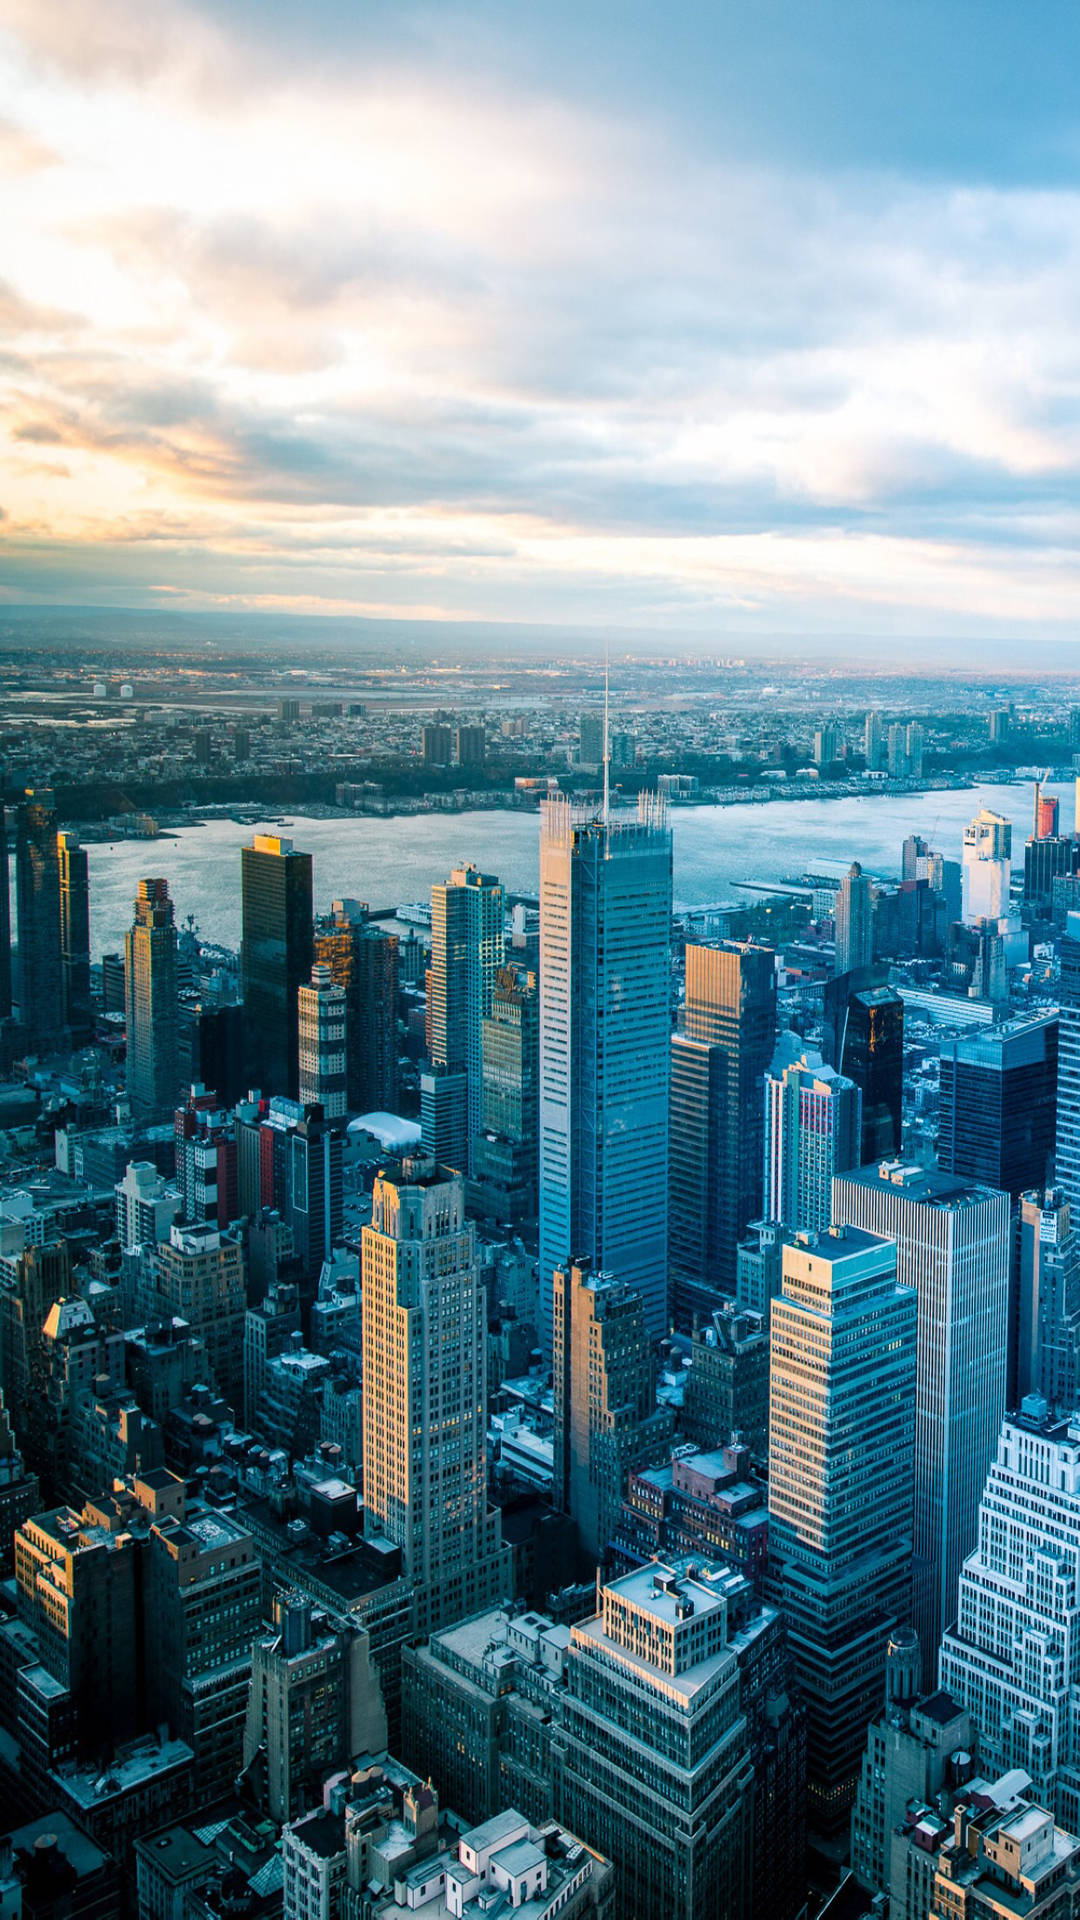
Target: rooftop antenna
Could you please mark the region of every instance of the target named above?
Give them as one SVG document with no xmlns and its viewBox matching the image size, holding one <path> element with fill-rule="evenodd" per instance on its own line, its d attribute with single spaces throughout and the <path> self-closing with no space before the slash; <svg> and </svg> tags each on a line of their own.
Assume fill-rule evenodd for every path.
<svg viewBox="0 0 1080 1920">
<path fill-rule="evenodd" d="M 605 632 L 605 666 L 603 732 L 603 822 L 606 829 L 609 825 L 609 648 L 610 644 L 609 635 Z"/>
</svg>

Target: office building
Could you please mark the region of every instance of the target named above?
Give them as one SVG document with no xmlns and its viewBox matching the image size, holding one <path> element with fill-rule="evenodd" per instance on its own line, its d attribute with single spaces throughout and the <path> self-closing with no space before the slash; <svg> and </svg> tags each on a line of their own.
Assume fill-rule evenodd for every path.
<svg viewBox="0 0 1080 1920">
<path fill-rule="evenodd" d="M 904 1002 L 898 990 L 888 984 L 887 969 L 875 967 L 830 980 L 825 986 L 822 1049 L 825 1060 L 859 1087 L 862 1107 L 862 1139 L 858 1162 L 862 1165 L 895 1157 L 902 1149 L 903 1111 L 903 1036 Z"/>
<path fill-rule="evenodd" d="M 1065 932 L 1060 944 L 1059 1017 L 1059 1040 L 1055 1164 L 1055 1185 L 1060 1187 L 1074 1208 L 1080 1209 L 1080 912 L 1071 912 L 1067 915 Z"/>
<path fill-rule="evenodd" d="M 499 1514 L 488 1506 L 486 1452 L 486 1309 L 472 1224 L 466 1221 L 463 1178 L 425 1161 L 405 1162 L 400 1184 L 380 1175 L 375 1181 L 371 1224 L 362 1231 L 363 1396 L 365 1521 L 370 1532 L 384 1535 L 401 1549 L 404 1574 L 417 1590 L 418 1631 L 427 1632 L 509 1595 L 509 1553 L 502 1545 Z"/>
<path fill-rule="evenodd" d="M 1080 1844 L 1072 1834 L 1055 1825 L 1052 1815 L 1033 1801 L 1025 1790 L 1024 1774 L 1013 1770 L 989 1788 L 986 1782 L 976 1782 L 954 1809 L 951 1832 L 938 1851 L 929 1907 L 933 1920 L 944 1920 L 945 1915 L 982 1920 L 1066 1920 L 1075 1912 L 1080 1886 Z M 925 1835 L 915 1835 L 926 1845 Z"/>
<path fill-rule="evenodd" d="M 0 1021 L 8 1019 L 12 1015 L 13 995 L 9 853 L 5 796 L 6 783 L 4 769 L 0 765 Z"/>
<path fill-rule="evenodd" d="M 897 1242 L 897 1280 L 918 1293 L 918 1331 L 915 1403 L 914 1605 L 912 1622 L 918 1634 L 929 1677 L 942 1632 L 954 1617 L 961 1565 L 976 1539 L 978 1503 L 1005 1406 L 1010 1245 L 1009 1196 L 945 1175 L 894 1161 L 838 1177 L 834 1184 L 833 1219 Z"/>
<path fill-rule="evenodd" d="M 813 762 L 818 768 L 830 766 L 840 757 L 841 741 L 838 729 L 833 723 L 828 723 L 815 730 L 813 738 Z"/>
<path fill-rule="evenodd" d="M 14 1570 L 14 1536 L 17 1529 L 40 1508 L 38 1476 L 28 1470 L 12 1429 L 11 1418 L 0 1390 L 0 1579 L 8 1579 Z"/>
<path fill-rule="evenodd" d="M 243 1245 L 238 1231 L 224 1231 L 214 1223 L 173 1224 L 167 1237 L 148 1258 L 149 1315 L 183 1318 L 203 1345 L 214 1383 L 235 1411 L 242 1407 L 244 1318 L 246 1311 L 246 1269 Z"/>
<path fill-rule="evenodd" d="M 73 833 L 61 832 L 57 834 L 60 898 L 60 935 L 64 1023 L 74 1045 L 86 1042 L 94 1033 L 90 994 L 90 945 L 88 855 Z"/>
<path fill-rule="evenodd" d="M 737 1440 L 746 1445 L 755 1459 L 764 1460 L 767 1444 L 769 1353 L 767 1318 L 755 1310 L 727 1302 L 694 1328 L 690 1351 L 690 1367 L 686 1369 L 681 1430 L 687 1441 L 708 1452 L 725 1447 Z"/>
<path fill-rule="evenodd" d="M 696 1311 L 708 1313 L 716 1305 L 718 1292 L 730 1293 L 734 1285 L 738 1246 L 750 1222 L 761 1214 L 764 1129 L 763 1085 L 776 1040 L 774 955 L 771 949 L 729 943 L 719 948 L 686 947 L 686 995 L 679 1031 L 671 1037 L 671 1148 L 669 1226 L 674 1318 L 688 1328 Z"/>
<path fill-rule="evenodd" d="M 242 926 L 241 973 L 249 1086 L 260 1088 L 266 1094 L 298 1098 L 299 1074 L 299 988 L 309 980 L 312 963 L 312 856 L 295 850 L 289 839 L 257 834 L 251 847 L 242 848 Z"/>
<path fill-rule="evenodd" d="M 538 1207 L 539 999 L 536 974 L 509 967 L 498 971 L 492 991 L 491 1010 L 482 1023 L 482 1084 L 481 1131 L 473 1146 L 474 1181 L 471 1202 L 480 1216 L 515 1225 L 536 1217 Z"/>
<path fill-rule="evenodd" d="M 835 958 L 834 971 L 837 976 L 871 965 L 873 957 L 873 924 L 871 882 L 858 862 L 853 862 L 837 892 L 834 911 L 835 927 Z"/>
<path fill-rule="evenodd" d="M 137 1625 L 136 1541 L 127 1530 L 112 1531 L 91 1513 L 80 1514 L 65 1506 L 27 1518 L 15 1536 L 15 1573 L 18 1616 L 35 1634 L 41 1667 L 70 1696 L 74 1715 L 76 1749 L 80 1757 L 95 1758 L 142 1729 L 146 1675 L 140 1657 L 143 1636 Z"/>
<path fill-rule="evenodd" d="M 585 1264 L 573 1263 L 554 1273 L 553 1358 L 554 1438 L 553 1501 L 557 1511 L 568 1513 L 574 1521 L 583 1558 L 592 1565 L 602 1560 L 618 1524 L 628 1471 L 665 1459 L 673 1425 L 670 1411 L 656 1408 L 652 1355 L 641 1296 L 608 1276 L 593 1274 Z"/>
<path fill-rule="evenodd" d="M 243 1006 L 239 1004 L 221 1004 L 199 1000 L 182 992 L 179 1000 L 177 1035 L 178 1081 L 181 1088 L 198 1085 L 213 1089 L 225 1109 L 233 1106 L 247 1091 Z"/>
<path fill-rule="evenodd" d="M 181 1212 L 181 1200 L 177 1189 L 167 1183 L 151 1161 L 130 1162 L 121 1181 L 114 1188 L 116 1211 L 116 1235 L 122 1250 L 126 1251 L 143 1246 L 153 1247 L 168 1238 L 171 1226 Z"/>
<path fill-rule="evenodd" d="M 973 1777 L 976 1734 L 969 1712 L 939 1689 L 927 1694 L 922 1689 L 922 1656 L 914 1629 L 902 1627 L 891 1633 L 886 1649 L 884 1703 L 869 1728 L 851 1821 L 851 1865 L 858 1882 L 870 1894 L 889 1890 L 893 1838 L 911 1803 L 935 1803 L 939 1795 L 962 1788 Z"/>
<path fill-rule="evenodd" d="M 262 1621 L 262 1567 L 252 1537 L 230 1513 L 189 1509 L 183 1482 L 164 1472 L 147 1476 L 149 1484 L 135 1490 L 152 1517 L 144 1563 L 144 1600 L 147 1624 L 147 1712 L 149 1724 L 165 1724 L 194 1752 L 196 1786 L 205 1803 L 231 1792 L 242 1765 L 252 1644 Z"/>
<path fill-rule="evenodd" d="M 59 1043 L 64 1021 L 64 981 L 61 942 L 60 865 L 52 790 L 28 790 L 16 811 L 16 903 L 18 935 L 16 993 L 21 1024 L 33 1051 L 45 1051 Z"/>
<path fill-rule="evenodd" d="M 1060 805 L 1058 797 L 1044 794 L 1040 782 L 1036 780 L 1034 794 L 1033 821 L 1032 834 L 1034 839 L 1056 838 L 1059 834 L 1059 819 Z"/>
<path fill-rule="evenodd" d="M 179 1086 L 177 1043 L 177 942 L 173 905 L 165 879 L 147 879 L 139 882 L 132 925 L 125 937 L 126 1024 L 126 1085 L 134 1119 L 143 1122 L 162 1121 L 173 1114 Z"/>
<path fill-rule="evenodd" d="M 453 759 L 459 767 L 484 765 L 486 757 L 486 734 L 483 724 L 460 725 L 455 729 Z"/>
<path fill-rule="evenodd" d="M 244 1743 L 244 1770 L 250 1774 L 263 1807 L 273 1820 L 282 1824 L 321 1804 L 324 1781 L 360 1755 L 381 1753 L 386 1747 L 386 1716 L 376 1672 L 371 1662 L 369 1636 L 351 1616 L 335 1617 L 313 1608 L 308 1595 L 293 1590 L 275 1597 L 273 1630 L 254 1639 Z"/>
<path fill-rule="evenodd" d="M 817 1831 L 834 1832 L 848 1820 L 868 1723 L 882 1696 L 886 1634 L 910 1620 L 912 1557 L 913 1392 L 916 1364 L 916 1296 L 897 1281 L 895 1245 L 852 1227 L 836 1227 L 824 1235 L 805 1234 L 784 1248 L 782 1293 L 773 1303 L 770 1326 L 769 1501 L 773 1596 L 787 1618 L 793 1664 L 807 1711 L 807 1762 L 810 1821 Z"/>
<path fill-rule="evenodd" d="M 1056 1122 L 1059 1027 L 1057 1011 L 1041 1011 L 941 1043 L 938 1160 L 944 1172 L 1005 1190 L 1016 1203 L 1021 1193 L 1044 1184 L 1054 1153 Z"/>
<path fill-rule="evenodd" d="M 773 1299 L 780 1292 L 782 1275 L 782 1249 L 786 1235 L 781 1223 L 761 1219 L 750 1224 L 747 1237 L 740 1245 L 737 1252 L 735 1299 L 737 1307 L 756 1312 L 767 1325 Z"/>
<path fill-rule="evenodd" d="M 1010 906 L 1011 852 L 1012 823 L 984 806 L 965 830 L 962 859 L 962 918 L 967 925 L 976 925 L 982 919 L 998 921 L 1008 915 Z"/>
<path fill-rule="evenodd" d="M 310 983 L 298 989 L 299 1101 L 306 1106 L 320 1105 L 328 1122 L 344 1120 L 347 1110 L 346 1030 L 346 994 L 344 988 L 334 983 L 329 968 L 316 962 L 312 967 Z"/>
<path fill-rule="evenodd" d="M 743 1590 L 742 1576 L 718 1565 L 677 1559 L 668 1564 L 654 1562 L 604 1585 L 598 1615 L 572 1626 L 566 1660 L 567 1693 L 552 1737 L 556 1816 L 613 1861 L 620 1913 L 690 1920 L 704 1914 L 740 1915 L 748 1910 L 751 1878 L 753 1766 L 749 1722 L 741 1707 L 739 1660 L 730 1642 L 729 1593 Z"/>
<path fill-rule="evenodd" d="M 346 991 L 347 1108 L 355 1114 L 398 1111 L 398 1010 L 399 938 L 368 922 L 366 905 L 353 899 L 334 900 L 331 918 L 318 922 L 314 937 L 314 961 L 329 968 L 333 983 Z"/>
<path fill-rule="evenodd" d="M 430 1071 L 422 1080 L 421 1126 L 425 1153 L 467 1175 L 471 1170 L 472 1142 L 480 1131 L 482 1110 L 483 1022 L 490 1013 L 496 977 L 504 963 L 504 893 L 498 880 L 470 865 L 452 872 L 447 882 L 432 887 L 432 948 L 428 995 Z"/>
<path fill-rule="evenodd" d="M 979 1732 L 981 1762 L 989 1770 L 1024 1769 L 1031 1777 L 1036 1798 L 1074 1833 L 1080 1825 L 1080 1728 L 1076 1708 L 1080 1678 L 1080 1612 L 1076 1597 L 1080 1563 L 1080 1427 L 1074 1412 L 1062 1420 L 1052 1415 L 1041 1396 L 1033 1395 L 1003 1421 L 979 1507 L 977 1544 L 966 1558 L 960 1579 L 958 1611 L 941 1644 L 940 1683 L 968 1711 Z"/>
<path fill-rule="evenodd" d="M 1054 885 L 1056 880 L 1076 875 L 1080 862 L 1080 841 L 1073 835 L 1065 837 L 1043 835 L 1029 839 L 1025 845 L 1022 907 L 1026 921 L 1051 921 L 1054 909 Z"/>
<path fill-rule="evenodd" d="M 765 1140 L 764 1201 L 766 1218 L 782 1223 L 791 1231 L 822 1231 L 830 1224 L 832 1177 L 860 1164 L 862 1129 L 862 1095 L 855 1083 L 823 1063 L 822 1056 L 793 1033 L 783 1034 L 765 1080 Z"/>
<path fill-rule="evenodd" d="M 310 1283 L 316 1281 L 326 1258 L 341 1236 L 343 1219 L 343 1144 L 341 1130 L 325 1119 L 318 1107 L 308 1109 L 287 1135 L 288 1169 L 284 1211 L 302 1273 Z"/>
<path fill-rule="evenodd" d="M 216 1094 L 193 1086 L 187 1102 L 173 1114 L 176 1155 L 176 1183 L 181 1199 L 180 1218 L 191 1223 L 212 1222 L 224 1228 L 236 1221 L 244 1210 L 240 1204 L 237 1132 L 233 1115 L 221 1108 Z M 157 1237 L 167 1239 L 167 1231 Z"/>
<path fill-rule="evenodd" d="M 1080 1403 L 1080 1232 L 1074 1224 L 1071 1205 L 1059 1189 L 1038 1189 L 1020 1198 L 1016 1399 L 1021 1400 L 1032 1393 L 1044 1396 L 1050 1408 L 1065 1416 Z"/>
<path fill-rule="evenodd" d="M 667 1323 L 668 1166 L 672 845 L 665 804 L 644 794 L 634 814 L 613 813 L 606 819 L 559 798 L 542 804 L 540 863 L 540 1287 L 545 1344 L 550 1344 L 554 1271 L 574 1258 L 615 1278 L 643 1297 L 647 1329 L 660 1334 Z"/>
</svg>

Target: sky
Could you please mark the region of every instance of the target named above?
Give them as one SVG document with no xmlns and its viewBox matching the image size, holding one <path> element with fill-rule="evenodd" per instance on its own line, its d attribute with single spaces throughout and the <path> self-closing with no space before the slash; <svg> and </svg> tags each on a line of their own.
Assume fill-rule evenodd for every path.
<svg viewBox="0 0 1080 1920">
<path fill-rule="evenodd" d="M 643 630 L 713 637 L 739 633 L 1074 639 L 1080 604 L 1080 8 L 1047 0 L 712 0 L 703 5 L 609 0 L 444 0 L 0 0 L 0 602 L 311 613 Z"/>
</svg>

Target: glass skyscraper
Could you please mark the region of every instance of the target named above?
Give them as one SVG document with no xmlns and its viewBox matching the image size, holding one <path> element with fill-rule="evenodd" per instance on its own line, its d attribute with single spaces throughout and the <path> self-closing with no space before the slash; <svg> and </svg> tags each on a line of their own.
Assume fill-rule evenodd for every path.
<svg viewBox="0 0 1080 1920">
<path fill-rule="evenodd" d="M 249 1086 L 258 1086 L 264 1094 L 297 1097 L 299 1080 L 299 1028 L 298 989 L 309 981 L 313 954 L 312 855 L 295 851 L 290 840 L 257 834 L 252 846 L 241 849 L 243 922 L 241 964 Z"/>
<path fill-rule="evenodd" d="M 637 811 L 604 817 L 559 798 L 542 806 L 540 861 L 540 1271 L 542 1316 L 546 1343 L 551 1344 L 553 1272 L 570 1261 L 585 1261 L 642 1294 L 648 1330 L 661 1333 L 667 1320 L 667 1190 L 672 878 L 672 837 L 663 800 L 642 794 Z"/>
</svg>

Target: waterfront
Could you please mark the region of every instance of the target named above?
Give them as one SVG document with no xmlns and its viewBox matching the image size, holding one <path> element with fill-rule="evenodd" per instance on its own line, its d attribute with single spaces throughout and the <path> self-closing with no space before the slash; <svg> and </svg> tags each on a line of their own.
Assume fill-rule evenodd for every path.
<svg viewBox="0 0 1080 1920">
<path fill-rule="evenodd" d="M 946 857 L 960 860 L 963 828 L 982 804 L 1001 812 L 1014 823 L 1014 864 L 1030 831 L 1031 784 L 987 785 L 967 789 L 900 795 L 809 799 L 792 804 L 673 808 L 675 902 L 682 908 L 753 896 L 738 894 L 735 883 L 744 879 L 778 880 L 803 870 L 812 859 L 859 860 L 876 875 L 897 876 L 903 837 L 917 832 Z M 269 826 L 314 855 L 315 911 L 324 911 L 333 897 L 352 895 L 380 908 L 426 898 L 431 885 L 468 860 L 496 874 L 510 891 L 535 892 L 538 882 L 539 817 L 535 812 L 487 810 L 477 812 L 322 819 L 290 816 Z M 241 930 L 239 849 L 251 840 L 253 828 L 219 818 L 156 840 L 89 844 L 92 954 L 120 949 L 140 877 L 166 877 L 180 922 L 193 913 L 204 938 L 236 948 Z M 1065 788 L 1047 788 L 1062 793 L 1062 830 L 1073 829 L 1073 797 Z"/>
</svg>

